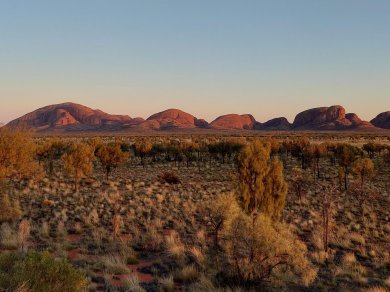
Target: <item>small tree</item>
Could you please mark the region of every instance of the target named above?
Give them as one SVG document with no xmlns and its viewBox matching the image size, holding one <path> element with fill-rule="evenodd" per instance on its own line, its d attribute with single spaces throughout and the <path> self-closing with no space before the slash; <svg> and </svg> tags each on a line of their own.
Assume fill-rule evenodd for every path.
<svg viewBox="0 0 390 292">
<path fill-rule="evenodd" d="M 305 192 L 305 187 L 307 184 L 307 178 L 305 172 L 300 168 L 294 168 L 292 169 L 292 173 L 291 184 L 293 185 L 294 189 L 299 201 L 301 201 L 302 197 Z"/>
<path fill-rule="evenodd" d="M 110 144 L 106 145 L 106 144 L 102 145 L 98 148 L 96 152 L 96 156 L 99 160 L 105 170 L 106 176 L 106 180 L 108 181 L 111 170 L 123 164 L 127 161 L 129 157 L 129 153 L 121 151 L 121 145 L 116 143 L 117 144 Z"/>
<path fill-rule="evenodd" d="M 210 223 L 214 237 L 214 246 L 219 248 L 219 234 L 221 230 L 230 224 L 229 222 L 235 218 L 238 214 L 240 212 L 240 208 L 235 198 L 234 194 L 221 194 L 215 199 L 209 202 L 204 203 L 202 208 L 207 218 L 208 223 Z"/>
<path fill-rule="evenodd" d="M 341 144 L 337 146 L 336 151 L 336 156 L 338 159 L 338 161 L 341 168 L 342 166 L 344 178 L 344 186 L 345 190 L 348 190 L 348 178 L 351 168 L 352 165 L 355 160 L 358 159 L 358 155 L 360 154 L 360 150 L 356 147 L 352 145 L 348 144 Z"/>
<path fill-rule="evenodd" d="M 325 144 L 313 144 L 313 155 L 315 163 L 314 164 L 314 171 L 315 169 L 316 173 L 314 173 L 314 179 L 317 175 L 317 178 L 320 178 L 320 162 L 321 158 L 325 157 L 327 153 L 327 149 Z"/>
<path fill-rule="evenodd" d="M 136 154 L 136 155 L 140 156 L 143 167 L 145 167 L 145 158 L 151 151 L 153 146 L 151 142 L 147 139 L 143 139 L 135 142 L 134 146 Z"/>
<path fill-rule="evenodd" d="M 352 169 L 353 173 L 357 175 L 359 177 L 360 181 L 361 191 L 362 195 L 364 195 L 364 188 L 366 179 L 370 179 L 374 174 L 374 164 L 372 160 L 367 158 L 363 158 L 365 159 L 360 159 L 354 162 Z"/>
<path fill-rule="evenodd" d="M 271 148 L 269 143 L 263 143 L 257 140 L 246 146 L 240 154 L 238 158 L 238 168 L 239 190 L 240 200 L 245 211 L 252 214 L 254 221 L 258 211 L 277 220 L 279 217 L 282 209 L 283 209 L 288 188 L 283 176 L 283 164 L 276 158 L 270 159 Z"/>
<path fill-rule="evenodd" d="M 15 180 L 20 182 L 21 180 L 34 177 L 40 177 L 42 174 L 42 170 L 38 164 L 34 159 L 36 146 L 28 132 L 16 130 L 10 130 L 6 128 L 0 128 L 0 180 L 5 179 L 11 181 Z"/>
<path fill-rule="evenodd" d="M 93 149 L 88 145 L 84 143 L 78 143 L 71 146 L 69 151 L 62 156 L 62 160 L 65 166 L 65 169 L 69 175 L 73 176 L 74 180 L 74 189 L 77 193 L 79 189 L 79 183 L 80 179 L 84 176 L 88 176 L 92 173 L 94 156 Z"/>
</svg>

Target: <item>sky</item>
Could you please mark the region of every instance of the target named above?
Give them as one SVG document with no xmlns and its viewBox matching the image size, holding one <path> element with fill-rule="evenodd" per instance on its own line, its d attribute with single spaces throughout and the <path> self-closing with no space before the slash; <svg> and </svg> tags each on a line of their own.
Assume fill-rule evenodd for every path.
<svg viewBox="0 0 390 292">
<path fill-rule="evenodd" d="M 138 0 L 129 0 L 0 0 L 0 122 L 6 122 L 43 106 L 71 101 L 111 113 L 145 117 L 168 108 L 178 108 L 209 121 L 222 114 L 235 113 L 251 113 L 258 121 L 263 122 L 273 117 L 286 116 L 291 122 L 297 113 L 308 108 L 338 104 L 368 120 L 381 112 L 390 110 L 390 1 L 386 0 Z"/>
</svg>

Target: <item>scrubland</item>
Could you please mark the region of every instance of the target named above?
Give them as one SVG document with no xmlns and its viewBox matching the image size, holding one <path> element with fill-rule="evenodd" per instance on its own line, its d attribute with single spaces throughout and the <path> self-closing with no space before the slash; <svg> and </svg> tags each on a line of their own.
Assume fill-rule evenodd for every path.
<svg viewBox="0 0 390 292">
<path fill-rule="evenodd" d="M 307 137 L 219 137 L 211 136 L 173 137 L 34 138 L 23 132 L 1 130 L 0 136 L 0 176 L 1 180 L 0 231 L 0 290 L 23 291 L 388 291 L 390 287 L 390 149 L 388 141 L 345 136 L 343 141 L 332 139 L 330 134 Z"/>
</svg>

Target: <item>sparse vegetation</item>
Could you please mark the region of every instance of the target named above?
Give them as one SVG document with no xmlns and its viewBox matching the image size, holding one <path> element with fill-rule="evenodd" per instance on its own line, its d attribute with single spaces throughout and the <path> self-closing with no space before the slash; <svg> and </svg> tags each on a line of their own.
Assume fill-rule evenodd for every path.
<svg viewBox="0 0 390 292">
<path fill-rule="evenodd" d="M 353 136 L 347 142 L 344 136 L 322 134 L 288 137 L 237 137 L 210 136 L 108 137 L 85 139 L 81 137 L 33 138 L 26 133 L 3 132 L 0 145 L 3 161 L 12 161 L 0 165 L 2 172 L 0 187 L 0 290 L 25 291 L 66 291 L 104 290 L 109 291 L 202 291 L 299 290 L 308 289 L 312 291 L 331 290 L 339 291 L 381 289 L 389 287 L 389 258 L 388 245 L 390 233 L 389 216 L 389 183 L 390 167 L 386 143 L 369 142 L 370 136 Z M 25 164 L 15 162 L 13 147 L 23 152 Z M 342 179 L 339 188 L 336 178 Z M 37 170 L 37 175 L 26 168 Z M 23 142 L 29 150 L 23 150 Z"/>
</svg>

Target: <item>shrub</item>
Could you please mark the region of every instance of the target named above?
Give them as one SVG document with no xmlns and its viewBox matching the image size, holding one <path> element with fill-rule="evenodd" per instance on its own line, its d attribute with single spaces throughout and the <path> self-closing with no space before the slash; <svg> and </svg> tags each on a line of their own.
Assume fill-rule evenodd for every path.
<svg viewBox="0 0 390 292">
<path fill-rule="evenodd" d="M 0 287 L 12 290 L 24 285 L 27 291 L 36 292 L 45 291 L 62 292 L 67 291 L 71 292 L 76 291 L 83 291 L 87 285 L 87 279 L 78 271 L 64 259 L 57 260 L 50 256 L 47 252 L 39 253 L 32 252 L 25 255 L 14 253 L 8 253 L 0 255 Z"/>
<path fill-rule="evenodd" d="M 179 184 L 180 182 L 180 180 L 176 174 L 172 172 L 165 172 L 159 176 L 159 180 L 164 183 L 173 184 Z"/>
<path fill-rule="evenodd" d="M 206 216 L 207 216 L 207 220 L 211 227 L 213 232 L 214 239 L 214 243 L 215 247 L 219 246 L 219 234 L 221 230 L 226 226 L 224 225 L 229 225 L 230 221 L 234 219 L 240 211 L 240 208 L 235 198 L 234 194 L 222 194 L 214 199 L 203 204 L 203 210 Z"/>
<path fill-rule="evenodd" d="M 226 239 L 223 246 L 224 250 L 224 264 L 222 274 L 231 279 L 235 279 L 239 284 L 256 285 L 272 278 L 279 279 L 283 278 L 283 282 L 294 282 L 306 285 L 310 284 L 316 277 L 316 272 L 306 257 L 307 250 L 305 245 L 295 237 L 292 233 L 285 225 L 278 223 L 273 223 L 270 218 L 261 214 L 254 223 L 249 215 L 241 213 L 232 223 L 226 233 Z"/>
</svg>

